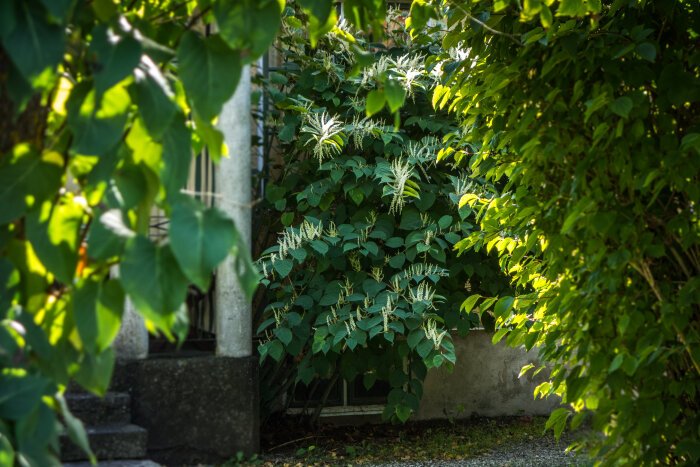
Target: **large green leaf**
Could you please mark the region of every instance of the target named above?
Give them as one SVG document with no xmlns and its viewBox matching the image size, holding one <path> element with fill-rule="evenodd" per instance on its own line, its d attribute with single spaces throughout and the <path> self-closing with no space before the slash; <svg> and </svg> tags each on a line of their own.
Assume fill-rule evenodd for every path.
<svg viewBox="0 0 700 467">
<path fill-rule="evenodd" d="M 191 132 L 185 125 L 184 117 L 178 113 L 173 120 L 171 124 L 162 136 L 163 153 L 162 156 L 162 165 L 160 171 L 160 178 L 168 197 L 177 196 L 181 189 L 185 187 L 189 173 L 192 156 L 191 141 Z"/>
<path fill-rule="evenodd" d="M 3 40 L 11 33 L 15 26 L 16 21 L 15 17 L 16 15 L 16 11 L 14 2 L 8 1 L 0 2 L 0 40 Z"/>
<path fill-rule="evenodd" d="M 75 0 L 40 0 L 46 9 L 57 19 L 61 20 L 65 20 L 67 16 L 71 13 L 73 5 L 75 4 Z"/>
<path fill-rule="evenodd" d="M 112 148 L 121 140 L 127 119 L 127 112 L 130 102 L 129 93 L 121 86 L 114 86 L 107 90 L 98 102 L 96 92 L 86 81 L 77 85 L 73 90 L 66 104 L 68 122 L 74 134 L 74 138 L 71 150 L 75 153 L 87 155 L 102 155 Z"/>
<path fill-rule="evenodd" d="M 94 354 L 88 353 L 84 354 L 77 373 L 74 375 L 74 379 L 84 388 L 101 396 L 107 392 L 114 368 L 115 359 L 114 350 L 110 347 L 103 352 L 98 354 Z"/>
<path fill-rule="evenodd" d="M 57 402 L 66 427 L 66 430 L 72 442 L 81 448 L 84 452 L 88 454 L 90 461 L 95 465 L 97 461 L 90 447 L 86 431 L 81 420 L 80 420 L 72 414 L 62 393 L 57 393 L 54 397 Z"/>
<path fill-rule="evenodd" d="M 33 147 L 27 144 L 14 145 L 12 154 L 6 154 L 0 162 L 0 214 L 0 225 L 10 222 L 26 213 L 29 208 L 38 204 L 53 194 L 60 187 L 63 162 L 62 158 L 58 153 L 49 152 L 39 155 Z M 36 182 L 41 179 L 41 183 Z"/>
<path fill-rule="evenodd" d="M 154 139 L 159 140 L 163 134 L 170 126 L 176 114 L 177 109 L 176 105 L 171 99 L 172 93 L 167 86 L 167 83 L 158 84 L 153 78 L 145 74 L 138 73 L 134 86 L 139 112 L 149 133 Z"/>
<path fill-rule="evenodd" d="M 192 198 L 182 197 L 180 201 L 173 206 L 168 233 L 172 250 L 182 270 L 191 281 L 203 291 L 208 290 L 213 270 L 224 260 L 235 243 L 238 234 L 232 220 L 215 208 L 205 209 L 202 204 Z"/>
<path fill-rule="evenodd" d="M 54 67 L 61 61 L 65 47 L 65 37 L 64 30 L 61 26 L 49 22 L 46 14 L 42 7 L 35 5 L 28 1 L 22 1 L 16 6 L 15 15 L 15 27 L 7 38 L 3 42 L 3 46 L 16 66 L 27 80 L 31 80 L 41 73 L 48 67 Z"/>
<path fill-rule="evenodd" d="M 187 32 L 183 37 L 178 50 L 178 58 L 179 74 L 188 96 L 191 100 L 194 107 L 204 120 L 210 121 L 220 113 L 223 104 L 232 96 L 240 77 L 241 69 L 240 56 L 238 52 L 233 50 L 217 35 L 203 39 L 193 32 Z"/>
<path fill-rule="evenodd" d="M 93 30 L 93 38 L 89 50 L 89 55 L 94 71 L 95 89 L 98 96 L 114 85 L 130 75 L 139 62 L 141 54 L 141 44 L 130 36 L 119 37 L 110 27 L 103 23 L 97 25 Z"/>
<path fill-rule="evenodd" d="M 259 57 L 268 49 L 277 35 L 281 22 L 281 14 L 285 4 L 283 0 L 237 0 L 233 1 L 219 0 L 214 3 L 213 8 L 220 34 L 224 41 L 232 48 L 236 50 L 245 51 L 245 60 L 249 62 Z M 323 0 L 320 2 L 331 7 L 330 3 Z"/>
<path fill-rule="evenodd" d="M 386 98 L 388 104 L 391 112 L 397 111 L 403 104 L 406 96 L 406 92 L 402 84 L 395 80 L 387 80 L 384 91 Z"/>
<path fill-rule="evenodd" d="M 253 264 L 250 252 L 250 248 L 245 243 L 242 236 L 237 235 L 235 243 L 231 251 L 234 260 L 233 263 L 234 272 L 238 279 L 241 289 L 249 300 L 251 300 L 260 282 L 260 275 L 257 269 Z"/>
<path fill-rule="evenodd" d="M 47 269 L 53 273 L 61 282 L 68 284 L 72 282 L 78 261 L 78 249 L 80 245 L 82 225 L 84 210 L 83 204 L 70 197 L 64 197 L 55 205 L 50 201 L 44 202 L 40 209 L 35 210 L 27 217 L 26 228 L 27 237 L 31 243 L 38 257 Z"/>
<path fill-rule="evenodd" d="M 35 410 L 39 403 L 50 382 L 46 377 L 36 375 L 21 374 L 6 368 L 0 376 L 0 418 L 10 420 L 19 420 Z"/>
<path fill-rule="evenodd" d="M 75 290 L 73 302 L 73 312 L 78 333 L 86 350 L 92 353 L 100 353 L 109 347 L 118 333 L 124 306 L 124 293 L 117 279 L 102 281 L 97 278 L 87 278 Z"/>
<path fill-rule="evenodd" d="M 133 237 L 136 234 L 123 222 L 122 212 L 118 209 L 112 209 L 96 216 L 91 225 L 86 239 L 88 244 L 87 253 L 90 258 L 99 261 L 103 261 L 121 254 L 123 250 L 126 239 Z"/>
<path fill-rule="evenodd" d="M 128 240 L 126 244 L 123 258 L 120 267 L 120 279 L 123 289 L 129 296 L 139 312 L 156 325 L 167 330 L 174 323 L 175 313 L 185 300 L 188 284 L 187 279 L 180 269 L 177 261 L 171 250 L 169 245 L 156 245 L 144 236 L 138 236 Z"/>
</svg>

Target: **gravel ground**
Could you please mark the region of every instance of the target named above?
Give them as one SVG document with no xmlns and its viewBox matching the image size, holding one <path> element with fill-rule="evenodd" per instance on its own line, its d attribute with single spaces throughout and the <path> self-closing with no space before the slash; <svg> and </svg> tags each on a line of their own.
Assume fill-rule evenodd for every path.
<svg viewBox="0 0 700 467">
<path fill-rule="evenodd" d="M 574 453 L 564 452 L 571 441 L 563 436 L 559 443 L 549 437 L 537 438 L 526 443 L 514 444 L 493 450 L 480 456 L 462 460 L 405 461 L 375 464 L 382 467 L 433 467 L 467 466 L 472 467 L 482 466 L 523 467 L 537 466 L 544 467 L 562 467 L 587 465 L 585 458 L 577 459 Z M 373 464 L 362 464 L 368 466 Z"/>
</svg>

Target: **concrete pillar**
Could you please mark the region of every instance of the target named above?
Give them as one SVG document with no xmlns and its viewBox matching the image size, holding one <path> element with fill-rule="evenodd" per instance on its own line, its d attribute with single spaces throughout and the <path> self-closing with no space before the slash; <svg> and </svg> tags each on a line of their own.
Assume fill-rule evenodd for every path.
<svg viewBox="0 0 700 467">
<path fill-rule="evenodd" d="M 233 219 L 240 234 L 249 248 L 251 244 L 251 96 L 250 66 L 245 66 L 242 70 L 240 80 L 234 95 L 224 106 L 218 120 L 218 125 L 224 136 L 224 140 L 229 152 L 229 158 L 223 158 L 216 167 L 215 181 L 217 194 L 216 205 Z M 252 309 L 241 290 L 234 272 L 233 260 L 230 255 L 217 270 L 216 279 L 215 309 L 216 317 L 217 355 L 231 357 L 246 357 L 252 355 Z"/>
<path fill-rule="evenodd" d="M 113 343 L 116 358 L 120 360 L 131 360 L 144 359 L 148 357 L 148 335 L 143 317 L 137 312 L 132 302 L 126 297 L 124 305 L 124 311 L 122 316 L 121 327 Z M 119 277 L 119 266 L 112 266 L 111 271 L 111 277 Z"/>
</svg>

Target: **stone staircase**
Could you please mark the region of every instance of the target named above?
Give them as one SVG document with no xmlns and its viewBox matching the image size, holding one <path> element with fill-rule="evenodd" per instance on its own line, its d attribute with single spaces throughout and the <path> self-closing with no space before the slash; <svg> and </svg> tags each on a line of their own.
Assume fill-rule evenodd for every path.
<svg viewBox="0 0 700 467">
<path fill-rule="evenodd" d="M 92 394 L 78 391 L 68 391 L 66 395 L 66 400 L 72 413 L 83 421 L 88 435 L 91 447 L 102 466 L 104 461 L 119 461 L 118 465 L 130 465 L 126 460 L 140 461 L 134 465 L 158 465 L 143 463 L 147 452 L 147 430 L 131 423 L 131 396 L 125 392 L 107 392 L 103 399 Z M 64 434 L 60 439 L 61 459 L 64 462 L 87 460 L 87 455 Z"/>
</svg>

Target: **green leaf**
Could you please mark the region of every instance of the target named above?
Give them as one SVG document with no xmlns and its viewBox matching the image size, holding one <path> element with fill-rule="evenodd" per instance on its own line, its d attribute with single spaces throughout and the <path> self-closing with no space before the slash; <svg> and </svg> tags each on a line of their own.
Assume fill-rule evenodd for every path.
<svg viewBox="0 0 700 467">
<path fill-rule="evenodd" d="M 219 114 L 223 105 L 233 94 L 240 78 L 241 68 L 239 53 L 233 50 L 217 35 L 201 39 L 194 32 L 188 31 L 183 37 L 178 50 L 179 76 L 194 107 L 203 120 L 210 121 Z"/>
<path fill-rule="evenodd" d="M 411 411 L 410 407 L 402 405 L 400 405 L 396 407 L 396 414 L 399 420 L 403 423 L 407 421 L 410 416 L 411 412 Z"/>
<path fill-rule="evenodd" d="M 574 17 L 582 15 L 585 13 L 585 8 L 582 0 L 561 0 L 560 6 L 557 11 L 557 16 L 569 16 Z"/>
<path fill-rule="evenodd" d="M 617 370 L 622 364 L 624 360 L 624 354 L 617 354 L 611 363 L 609 367 L 608 372 L 611 373 Z"/>
<path fill-rule="evenodd" d="M 402 84 L 398 81 L 389 79 L 385 84 L 384 91 L 389 108 L 391 112 L 396 112 L 403 104 L 406 96 L 406 92 Z M 368 98 L 368 107 L 369 105 L 369 96 Z"/>
<path fill-rule="evenodd" d="M 292 331 L 288 328 L 283 327 L 279 327 L 274 330 L 274 333 L 277 337 L 284 345 L 288 345 L 291 341 L 293 336 Z"/>
<path fill-rule="evenodd" d="M 273 340 L 268 342 L 267 346 L 268 350 L 267 352 L 275 361 L 280 362 L 284 354 L 284 348 L 282 344 L 279 340 Z"/>
<path fill-rule="evenodd" d="M 398 248 L 404 245 L 404 241 L 403 238 L 399 237 L 391 237 L 386 241 L 385 246 L 389 248 Z"/>
<path fill-rule="evenodd" d="M 614 113 L 626 119 L 628 118 L 629 114 L 633 107 L 633 101 L 628 97 L 624 96 L 617 99 L 612 103 L 610 105 L 610 110 Z"/>
<path fill-rule="evenodd" d="M 73 302 L 73 311 L 78 332 L 84 347 L 88 352 L 99 354 L 109 347 L 119 331 L 124 304 L 124 293 L 118 281 L 114 279 L 102 282 L 96 278 L 84 280 L 74 293 Z"/>
<path fill-rule="evenodd" d="M 84 209 L 82 204 L 69 197 L 64 197 L 55 207 L 51 201 L 47 201 L 38 209 L 32 212 L 27 218 L 26 224 L 27 236 L 42 264 L 62 282 L 68 285 L 72 282 L 78 262 L 78 250 L 81 238 L 82 219 L 84 214 Z"/>
<path fill-rule="evenodd" d="M 130 104 L 130 99 L 126 90 L 120 85 L 114 86 L 104 93 L 100 99 L 88 82 L 82 82 L 74 88 L 66 104 L 67 119 L 74 135 L 73 143 L 71 148 L 72 152 L 85 155 L 102 155 L 115 146 L 121 140 L 128 115 L 127 110 Z"/>
<path fill-rule="evenodd" d="M 216 208 L 206 208 L 198 201 L 188 197 L 183 197 L 173 206 L 168 233 L 172 250 L 182 270 L 189 279 L 203 291 L 208 291 L 213 270 L 225 259 L 236 240 L 238 233 L 232 220 Z"/>
<path fill-rule="evenodd" d="M 439 228 L 444 230 L 445 229 L 446 229 L 451 225 L 453 220 L 452 216 L 448 215 L 444 215 L 439 219 L 438 224 Z"/>
<path fill-rule="evenodd" d="M 127 35 L 120 37 L 104 23 L 100 23 L 94 28 L 92 34 L 92 41 L 88 51 L 90 60 L 94 71 L 95 89 L 98 96 L 102 95 L 105 91 L 125 78 L 130 75 L 139 62 L 141 55 L 141 45 L 133 38 Z"/>
<path fill-rule="evenodd" d="M 8 223 L 25 214 L 29 208 L 37 205 L 55 193 L 61 185 L 61 178 L 63 171 L 63 159 L 58 153 L 49 152 L 39 155 L 33 147 L 27 144 L 19 144 L 12 147 L 12 152 L 5 155 L 0 162 L 0 214 L 0 225 Z M 41 183 L 35 182 L 41 179 Z"/>
<path fill-rule="evenodd" d="M 311 243 L 312 248 L 318 252 L 322 255 L 324 255 L 328 252 L 329 248 L 328 244 L 320 240 L 312 240 Z"/>
<path fill-rule="evenodd" d="M 241 235 L 237 235 L 234 246 L 230 252 L 233 258 L 233 269 L 242 290 L 248 300 L 252 300 L 253 295 L 257 289 L 260 282 L 261 277 L 252 261 L 250 252 L 250 248 L 245 242 Z"/>
<path fill-rule="evenodd" d="M 175 321 L 175 313 L 184 302 L 187 290 L 188 282 L 186 277 L 181 270 L 175 257 L 169 245 L 155 245 L 148 239 L 142 236 L 132 237 L 127 241 L 120 268 L 120 280 L 124 291 L 128 294 L 138 311 L 146 318 L 150 320 L 158 327 L 164 330 L 170 329 Z"/>
<path fill-rule="evenodd" d="M 416 230 L 422 227 L 423 222 L 418 211 L 412 208 L 405 208 L 403 211 L 399 228 L 403 230 L 409 230 L 411 231 Z"/>
<path fill-rule="evenodd" d="M 296 215 L 292 212 L 287 212 L 281 215 L 281 221 L 284 226 L 290 226 L 292 223 L 294 219 L 294 215 Z"/>
<path fill-rule="evenodd" d="M 351 190 L 350 190 L 349 194 L 354 203 L 358 206 L 361 204 L 364 198 L 364 194 L 361 189 L 358 187 Z"/>
<path fill-rule="evenodd" d="M 422 328 L 417 328 L 408 335 L 407 340 L 410 349 L 415 349 L 421 341 L 426 336 Z"/>
<path fill-rule="evenodd" d="M 460 310 L 464 312 L 465 313 L 470 313 L 481 296 L 477 294 L 469 297 L 463 302 L 460 308 Z"/>
<path fill-rule="evenodd" d="M 2 44 L 14 64 L 26 80 L 30 81 L 49 67 L 55 67 L 62 60 L 66 42 L 64 28 L 57 24 L 48 22 L 43 14 L 42 8 L 37 8 L 28 1 L 16 2 L 15 19 L 15 25 L 12 31 Z"/>
<path fill-rule="evenodd" d="M 373 386 L 376 381 L 377 377 L 376 378 L 376 373 L 372 372 L 370 373 L 365 373 L 363 376 L 363 386 L 364 386 L 366 390 L 370 390 Z"/>
<path fill-rule="evenodd" d="M 307 254 L 305 249 L 303 248 L 295 248 L 297 249 L 293 249 L 289 250 L 290 255 L 300 263 L 302 263 L 306 258 Z"/>
<path fill-rule="evenodd" d="M 135 94 L 139 112 L 149 133 L 155 140 L 159 140 L 165 131 L 170 127 L 177 112 L 177 105 L 172 101 L 173 93 L 169 88 L 167 82 L 162 82 L 158 83 L 150 76 L 143 73 L 137 73 L 134 85 Z"/>
<path fill-rule="evenodd" d="M 636 48 L 637 53 L 644 59 L 648 61 L 654 63 L 656 56 L 656 49 L 654 45 L 648 42 L 640 43 Z"/>
<path fill-rule="evenodd" d="M 434 343 L 432 340 L 426 339 L 427 340 L 423 340 L 417 347 L 416 350 L 419 356 L 424 359 L 428 356 L 433 349 L 434 347 Z"/>
<path fill-rule="evenodd" d="M 281 22 L 281 14 L 284 7 L 284 0 L 270 0 L 266 1 L 252 0 L 238 0 L 233 2 L 229 1 L 218 1 L 213 3 L 213 9 L 220 35 L 223 39 L 232 49 L 246 51 L 248 55 L 246 61 L 250 62 L 262 55 L 272 43 L 277 35 Z"/>
<path fill-rule="evenodd" d="M 510 296 L 506 296 L 500 298 L 496 303 L 494 307 L 494 313 L 496 318 L 504 318 L 513 306 L 515 298 Z"/>
<path fill-rule="evenodd" d="M 500 328 L 494 335 L 492 339 L 492 344 L 497 344 L 510 330 L 511 329 L 505 328 Z"/>
<path fill-rule="evenodd" d="M 282 259 L 278 259 L 274 261 L 273 266 L 275 270 L 280 276 L 281 279 L 287 277 L 292 270 L 294 264 L 292 260 L 288 259 L 280 260 Z"/>
<path fill-rule="evenodd" d="M 322 0 L 301 0 L 300 4 L 310 16 L 308 25 L 310 38 L 311 46 L 315 47 L 318 40 L 326 34 L 335 24 L 337 20 L 335 10 L 332 3 Z"/>
<path fill-rule="evenodd" d="M 159 177 L 168 197 L 171 198 L 178 197 L 181 189 L 185 187 L 189 175 L 191 159 L 191 132 L 185 125 L 185 121 L 184 117 L 181 113 L 177 113 L 169 126 L 162 136 L 162 165 L 159 171 Z M 148 129 L 148 122 L 146 126 Z"/>
<path fill-rule="evenodd" d="M 215 163 L 219 162 L 225 148 L 224 143 L 223 133 L 209 122 L 201 119 L 195 111 L 194 115 L 195 127 L 197 133 L 207 146 L 209 155 Z"/>
<path fill-rule="evenodd" d="M 380 90 L 373 90 L 368 93 L 366 103 L 366 113 L 368 117 L 369 117 L 378 112 L 383 108 L 386 100 L 384 92 Z"/>
<path fill-rule="evenodd" d="M 553 411 L 545 425 L 545 430 L 552 428 L 555 436 L 558 441 L 566 425 L 567 420 L 571 416 L 571 412 L 566 408 L 560 408 Z"/>
<path fill-rule="evenodd" d="M 411 5 L 410 12 L 410 21 L 407 21 L 407 26 L 409 26 L 411 30 L 411 35 L 414 36 L 427 25 L 429 19 L 435 17 L 435 13 L 433 7 L 425 0 L 414 0 Z"/>
<path fill-rule="evenodd" d="M 93 354 L 89 353 L 85 354 L 78 371 L 73 377 L 83 388 L 102 396 L 107 392 L 114 368 L 115 359 L 114 350 L 110 347 L 100 354 Z"/>
<path fill-rule="evenodd" d="M 72 10 L 75 0 L 40 0 L 44 6 L 51 14 L 55 18 L 59 20 L 65 20 Z"/>
<path fill-rule="evenodd" d="M 7 420 L 19 420 L 33 412 L 39 404 L 50 383 L 48 379 L 42 376 L 26 374 L 10 373 L 8 369 L 0 373 L 0 418 Z"/>
<path fill-rule="evenodd" d="M 88 456 L 91 463 L 96 464 L 97 460 L 93 452 L 90 447 L 88 437 L 82 422 L 72 414 L 64 397 L 64 395 L 59 392 L 53 396 L 57 403 L 65 425 L 70 440 L 83 450 Z"/>
</svg>

